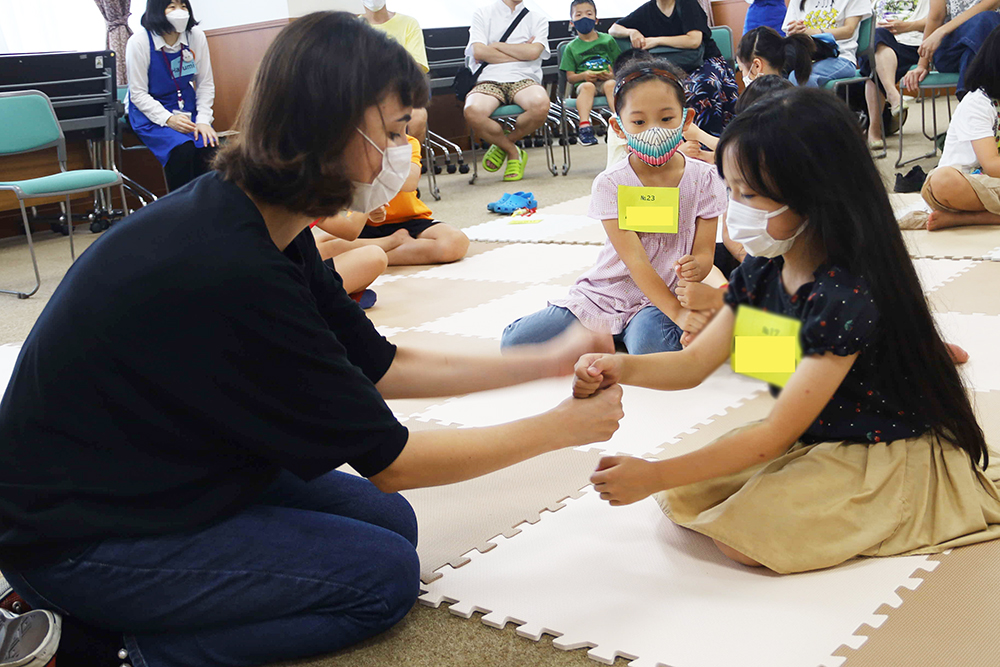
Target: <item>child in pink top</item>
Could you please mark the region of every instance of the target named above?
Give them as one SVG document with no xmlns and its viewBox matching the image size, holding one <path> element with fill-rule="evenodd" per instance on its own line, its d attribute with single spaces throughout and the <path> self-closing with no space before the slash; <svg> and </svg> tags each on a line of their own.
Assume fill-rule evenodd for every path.
<svg viewBox="0 0 1000 667">
<path fill-rule="evenodd" d="M 682 307 L 674 294 L 680 276 L 689 281 L 703 281 L 712 267 L 717 220 L 726 207 L 726 191 L 714 165 L 688 159 L 677 150 L 683 130 L 691 123 L 683 87 L 669 62 L 637 62 L 618 74 L 615 96 L 619 116 L 610 123 L 617 134 L 628 141 L 630 156 L 596 177 L 588 216 L 601 220 L 609 237 L 594 267 L 581 276 L 565 298 L 554 300 L 544 309 L 514 322 L 503 333 L 501 347 L 545 342 L 578 321 L 593 331 L 613 334 L 634 355 L 681 349 L 680 338 L 684 331 L 695 333 L 704 326 L 709 315 Z M 678 233 L 645 233 L 618 229 L 618 186 L 679 188 Z"/>
</svg>

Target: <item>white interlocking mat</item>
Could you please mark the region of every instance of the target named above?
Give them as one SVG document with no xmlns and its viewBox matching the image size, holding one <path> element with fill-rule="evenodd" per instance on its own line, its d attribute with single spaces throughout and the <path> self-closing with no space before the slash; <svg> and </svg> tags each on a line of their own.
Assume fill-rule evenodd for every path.
<svg viewBox="0 0 1000 667">
<path fill-rule="evenodd" d="M 430 321 L 415 327 L 414 331 L 495 339 L 499 340 L 505 327 L 515 320 L 546 307 L 549 300 L 565 296 L 569 288 L 562 285 L 534 285 L 509 295 L 501 297 L 472 308 Z"/>
<path fill-rule="evenodd" d="M 978 392 L 1000 391 L 1000 346 L 998 346 L 998 334 L 1000 334 L 1000 316 L 956 313 L 933 313 L 945 341 L 956 344 L 965 349 L 970 354 L 970 360 L 959 368 L 971 389 Z"/>
<path fill-rule="evenodd" d="M 569 273 L 581 273 L 592 266 L 597 259 L 600 249 L 592 246 L 523 244 L 507 245 L 455 263 L 436 267 L 411 274 L 408 278 L 430 278 L 522 283 L 544 283 Z"/>
<path fill-rule="evenodd" d="M 526 527 L 513 539 L 497 538 L 498 546 L 487 554 L 469 553 L 470 563 L 456 570 L 442 568 L 442 577 L 428 585 L 421 601 L 432 606 L 454 601 L 450 611 L 466 618 L 476 611 L 486 612 L 482 622 L 500 628 L 509 621 L 521 624 L 517 634 L 536 640 L 544 633 L 556 634 L 555 646 L 566 649 L 592 646 L 589 656 L 610 665 L 617 655 L 633 659 L 632 667 L 819 667 L 838 667 L 845 659 L 831 655 L 845 644 L 856 648 L 866 640 L 853 634 L 864 623 L 878 627 L 886 617 L 874 615 L 883 603 L 896 607 L 901 601 L 895 592 L 899 587 L 916 588 L 923 580 L 913 576 L 918 569 L 932 570 L 938 563 L 925 556 L 860 560 L 819 572 L 782 576 L 739 565 L 725 558 L 708 538 L 671 524 L 651 498 L 627 507 L 611 507 L 590 490 L 579 499 L 566 501 L 566 507 Z"/>
<path fill-rule="evenodd" d="M 596 238 L 598 244 L 603 243 L 605 234 L 601 223 L 583 215 L 571 215 L 539 212 L 529 217 L 517 220 L 505 216 L 461 230 L 472 240 L 483 241 L 525 243 L 592 243 L 591 239 Z M 597 234 L 584 237 L 578 241 L 559 240 L 568 232 L 576 232 L 585 228 L 596 228 Z"/>
<path fill-rule="evenodd" d="M 698 387 L 684 391 L 666 392 L 628 386 L 623 387 L 623 404 L 625 415 L 617 432 L 608 442 L 596 443 L 577 448 L 582 451 L 594 450 L 638 456 L 657 451 L 661 447 L 744 402 L 764 390 L 765 383 L 735 374 L 727 367 L 722 367 Z M 469 427 L 489 426 L 528 417 L 553 408 L 571 395 L 571 379 L 557 378 L 450 399 L 419 414 L 412 415 L 412 419 Z"/>
</svg>

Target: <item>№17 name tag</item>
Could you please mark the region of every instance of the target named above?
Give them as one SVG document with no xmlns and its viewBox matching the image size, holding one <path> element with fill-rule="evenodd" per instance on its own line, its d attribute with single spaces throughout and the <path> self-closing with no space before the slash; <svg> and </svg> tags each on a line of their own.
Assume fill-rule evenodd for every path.
<svg viewBox="0 0 1000 667">
<path fill-rule="evenodd" d="M 679 221 L 679 189 L 664 187 L 641 187 L 618 185 L 618 213 L 619 229 L 636 232 L 677 234 Z"/>
<path fill-rule="evenodd" d="M 802 358 L 801 344 L 799 340 L 801 322 L 797 319 L 764 311 L 747 305 L 740 305 L 737 311 L 731 354 L 731 365 L 735 372 L 759 379 L 783 388 L 794 372 Z"/>
</svg>

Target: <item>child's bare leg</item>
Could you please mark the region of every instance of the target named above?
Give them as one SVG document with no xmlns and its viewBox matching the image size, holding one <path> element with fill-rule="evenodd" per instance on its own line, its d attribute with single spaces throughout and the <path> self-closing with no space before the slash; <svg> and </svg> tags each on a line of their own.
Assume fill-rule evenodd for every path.
<svg viewBox="0 0 1000 667">
<path fill-rule="evenodd" d="M 581 122 L 590 122 L 590 114 L 593 107 L 596 92 L 596 88 L 594 84 L 590 82 L 583 82 L 577 90 L 576 105 Z"/>
<path fill-rule="evenodd" d="M 987 211 L 973 188 L 962 173 L 951 167 L 940 167 L 929 176 L 921 192 L 924 199 L 933 210 L 927 220 L 927 230 L 933 231 L 950 227 L 969 225 L 993 225 L 1000 224 L 1000 216 Z"/>
<path fill-rule="evenodd" d="M 335 269 L 342 279 L 345 291 L 350 295 L 366 288 L 380 276 L 386 269 L 388 265 L 388 259 L 386 253 L 377 246 L 367 246 L 349 250 L 336 256 L 334 263 Z"/>
<path fill-rule="evenodd" d="M 615 112 L 614 105 L 614 89 L 616 83 L 614 77 L 603 82 L 602 86 L 603 94 L 606 98 L 609 107 L 613 113 Z"/>
<path fill-rule="evenodd" d="M 713 539 L 713 541 L 723 554 L 735 562 L 748 566 L 755 567 L 763 567 L 763 565 L 757 561 L 747 556 L 723 543 Z"/>
<path fill-rule="evenodd" d="M 467 236 L 459 230 L 446 224 L 439 223 L 425 230 L 415 239 L 407 234 L 406 239 L 398 246 L 388 252 L 388 261 L 391 266 L 408 265 L 441 264 L 454 262 L 463 258 L 468 250 L 469 240 Z"/>
</svg>

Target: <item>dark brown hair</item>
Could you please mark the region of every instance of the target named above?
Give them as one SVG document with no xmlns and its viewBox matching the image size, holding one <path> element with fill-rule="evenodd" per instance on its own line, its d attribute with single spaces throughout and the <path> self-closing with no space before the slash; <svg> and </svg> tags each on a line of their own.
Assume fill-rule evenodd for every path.
<svg viewBox="0 0 1000 667">
<path fill-rule="evenodd" d="M 236 183 L 257 200 L 308 216 L 323 217 L 339 214 L 351 201 L 354 187 L 345 171 L 343 152 L 363 121 L 365 111 L 389 94 L 398 94 L 403 106 L 425 106 L 428 99 L 428 82 L 417 64 L 402 46 L 354 15 L 342 12 L 317 12 L 300 18 L 283 30 L 268 48 L 240 110 L 236 125 L 239 132 L 219 153 L 213 165 L 228 180 Z"/>
<path fill-rule="evenodd" d="M 797 34 L 784 37 L 770 26 L 760 26 L 744 34 L 737 46 L 736 58 L 740 63 L 750 64 L 755 56 L 760 58 L 779 71 L 784 78 L 793 72 L 799 85 L 805 85 L 812 71 L 812 57 L 816 50 L 815 42 L 809 35 Z"/>
</svg>

